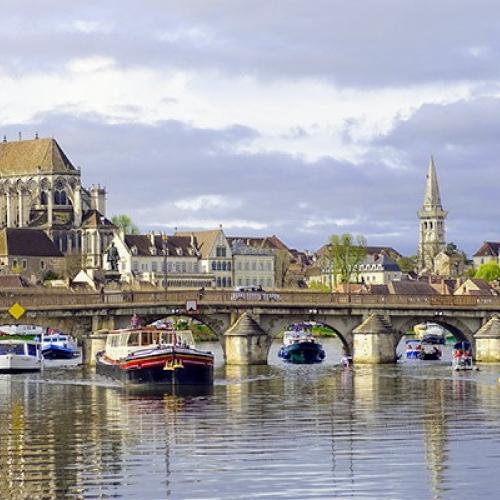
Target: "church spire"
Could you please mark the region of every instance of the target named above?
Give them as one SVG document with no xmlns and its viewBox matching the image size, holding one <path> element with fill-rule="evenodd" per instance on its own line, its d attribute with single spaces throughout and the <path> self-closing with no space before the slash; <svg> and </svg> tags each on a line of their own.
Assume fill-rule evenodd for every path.
<svg viewBox="0 0 500 500">
<path fill-rule="evenodd" d="M 442 209 L 442 207 L 437 177 L 433 156 L 431 154 L 428 170 L 426 184 L 426 188 L 423 207 L 425 211 L 426 210 L 440 208 Z"/>
</svg>

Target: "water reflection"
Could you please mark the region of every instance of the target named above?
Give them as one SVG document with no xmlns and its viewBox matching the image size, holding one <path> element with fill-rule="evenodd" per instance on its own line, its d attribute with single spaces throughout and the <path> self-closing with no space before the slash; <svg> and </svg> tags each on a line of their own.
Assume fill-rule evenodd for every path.
<svg viewBox="0 0 500 500">
<path fill-rule="evenodd" d="M 496 381 L 500 367 L 485 367 L 482 372 L 457 377 L 446 364 L 428 365 L 364 366 L 344 371 L 334 363 L 337 345 L 326 342 L 330 363 L 318 366 L 292 366 L 273 360 L 271 366 L 217 368 L 215 387 L 209 392 L 181 394 L 126 391 L 98 379 L 93 372 L 81 369 L 46 371 L 41 375 L 0 376 L 0 478 L 3 496 L 16 498 L 114 496 L 137 498 L 248 498 L 253 495 L 265 498 L 371 497 L 376 498 L 411 498 L 486 497 L 495 493 L 490 476 L 500 465 L 498 412 L 500 408 L 500 392 Z"/>
</svg>

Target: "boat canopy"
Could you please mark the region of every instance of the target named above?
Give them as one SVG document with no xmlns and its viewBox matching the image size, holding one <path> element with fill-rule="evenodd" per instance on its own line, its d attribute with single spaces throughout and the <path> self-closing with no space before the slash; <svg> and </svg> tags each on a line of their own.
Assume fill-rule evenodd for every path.
<svg viewBox="0 0 500 500">
<path fill-rule="evenodd" d="M 420 340 L 416 339 L 410 339 L 406 340 L 406 342 L 407 345 L 416 344 L 420 344 L 421 342 Z"/>
<path fill-rule="evenodd" d="M 471 348 L 471 344 L 469 342 L 465 341 L 461 341 L 456 343 L 455 343 L 453 348 L 457 350 L 459 349 L 462 350 L 468 350 Z"/>
<path fill-rule="evenodd" d="M 106 344 L 106 355 L 112 359 L 120 359 L 126 357 L 133 352 L 144 349 L 153 349 L 168 345 L 174 345 L 180 347 L 194 347 L 194 341 L 191 331 L 183 331 L 177 332 L 154 328 L 144 328 L 142 329 L 133 329 L 119 330 L 108 334 Z"/>
</svg>

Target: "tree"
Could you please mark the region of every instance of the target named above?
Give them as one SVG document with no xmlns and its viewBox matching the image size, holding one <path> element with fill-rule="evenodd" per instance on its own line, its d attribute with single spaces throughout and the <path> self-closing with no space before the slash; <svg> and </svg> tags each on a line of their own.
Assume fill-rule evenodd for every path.
<svg viewBox="0 0 500 500">
<path fill-rule="evenodd" d="M 139 234 L 138 226 L 134 224 L 130 216 L 123 214 L 114 215 L 111 219 L 111 222 L 120 229 L 124 231 L 125 234 Z"/>
<path fill-rule="evenodd" d="M 417 266 L 417 257 L 415 256 L 412 256 L 408 257 L 402 257 L 398 259 L 397 258 L 397 263 L 401 271 L 405 273 L 411 272 L 416 270 Z"/>
<path fill-rule="evenodd" d="M 496 262 L 493 261 L 482 264 L 475 274 L 475 278 L 483 279 L 488 282 L 494 281 L 500 278 L 500 265 Z"/>
<path fill-rule="evenodd" d="M 275 280 L 276 286 L 280 288 L 284 288 L 286 284 L 291 262 L 290 254 L 285 250 L 278 250 L 275 254 Z"/>
<path fill-rule="evenodd" d="M 360 235 L 354 236 L 348 233 L 341 235 L 332 235 L 330 239 L 329 252 L 329 256 L 330 266 L 333 278 L 333 284 L 335 289 L 339 278 L 341 283 L 349 283 L 353 274 L 358 272 L 358 267 L 366 255 L 366 239 Z"/>
</svg>

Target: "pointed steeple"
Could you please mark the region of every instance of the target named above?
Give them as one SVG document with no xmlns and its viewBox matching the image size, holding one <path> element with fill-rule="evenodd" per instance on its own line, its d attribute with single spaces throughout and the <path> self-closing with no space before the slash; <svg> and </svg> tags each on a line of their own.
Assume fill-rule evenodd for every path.
<svg viewBox="0 0 500 500">
<path fill-rule="evenodd" d="M 431 154 L 428 170 L 426 182 L 426 188 L 423 207 L 425 211 L 426 210 L 440 208 L 442 209 L 442 207 L 437 177 L 433 156 Z"/>
</svg>

